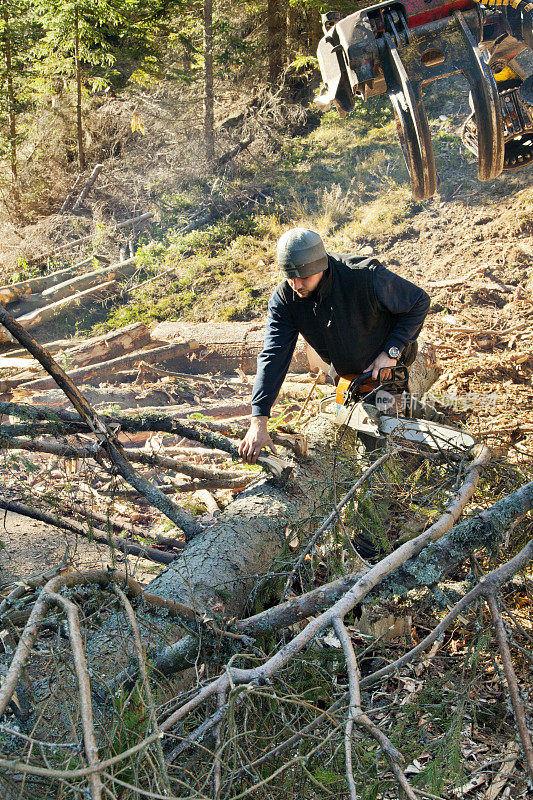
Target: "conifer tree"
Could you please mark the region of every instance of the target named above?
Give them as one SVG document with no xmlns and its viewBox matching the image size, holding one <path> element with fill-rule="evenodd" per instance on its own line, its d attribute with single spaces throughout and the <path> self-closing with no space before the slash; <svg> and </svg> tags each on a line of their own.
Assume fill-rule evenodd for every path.
<svg viewBox="0 0 533 800">
<path fill-rule="evenodd" d="M 20 194 L 18 146 L 19 142 L 18 122 L 19 112 L 24 106 L 27 95 L 23 78 L 27 62 L 30 24 L 27 13 L 28 8 L 25 0 L 1 0 L 0 5 L 0 122 L 2 138 L 6 143 L 5 153 L 9 164 L 11 193 L 16 214 L 20 214 Z"/>
<path fill-rule="evenodd" d="M 37 52 L 42 76 L 48 79 L 62 77 L 65 81 L 74 81 L 76 102 L 76 134 L 79 170 L 85 169 L 85 153 L 83 129 L 83 93 L 86 80 L 93 89 L 104 87 L 108 81 L 106 73 L 110 71 L 116 59 L 115 47 L 109 35 L 114 31 L 119 31 L 121 24 L 127 24 L 127 18 L 124 13 L 128 5 L 127 1 L 115 0 L 31 0 L 44 30 L 44 34 L 38 45 Z"/>
</svg>

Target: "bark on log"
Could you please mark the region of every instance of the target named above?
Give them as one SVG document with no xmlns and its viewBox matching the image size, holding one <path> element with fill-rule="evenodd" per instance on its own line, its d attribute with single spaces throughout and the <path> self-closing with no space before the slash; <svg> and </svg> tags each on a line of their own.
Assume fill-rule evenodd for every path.
<svg viewBox="0 0 533 800">
<path fill-rule="evenodd" d="M 185 360 L 176 363 L 175 368 L 184 372 L 206 373 L 211 372 L 229 372 L 239 369 L 248 374 L 255 374 L 257 355 L 262 351 L 264 335 L 264 322 L 256 321 L 252 323 L 240 322 L 210 323 L 164 322 L 159 324 L 152 333 L 154 337 L 166 341 L 172 341 L 178 338 L 194 338 L 199 344 L 201 348 L 192 362 Z M 309 362 L 307 356 L 307 344 L 300 338 L 290 366 L 291 371 L 300 373 L 309 371 Z"/>
<path fill-rule="evenodd" d="M 116 294 L 120 290 L 120 286 L 115 280 L 102 283 L 95 287 L 79 292 L 72 296 L 58 301 L 21 316 L 16 319 L 24 328 L 30 330 L 36 328 L 77 307 L 82 306 L 93 300 L 101 300 L 112 294 Z M 0 341 L 9 341 L 10 337 L 5 332 L 0 332 Z"/>
<path fill-rule="evenodd" d="M 242 409 L 249 411 L 250 407 L 248 403 L 236 404 L 221 403 L 208 408 L 184 404 L 163 406 L 158 407 L 149 402 L 149 415 L 139 415 L 139 410 L 142 406 L 142 398 L 138 398 L 138 409 L 126 406 L 120 415 L 113 413 L 101 413 L 102 419 L 119 424 L 122 430 L 129 433 L 161 430 L 173 433 L 172 420 L 184 420 L 191 414 L 200 411 L 206 416 L 225 419 L 240 414 Z M 54 405 L 39 405 L 5 402 L 1 401 L 0 406 L 0 413 L 32 422 L 41 421 L 49 421 L 56 425 L 62 422 L 71 423 L 72 427 L 79 426 L 80 431 L 88 429 L 79 415 L 72 411 L 60 408 Z M 98 393 L 94 390 L 94 402 L 106 402 L 112 405 L 118 404 L 120 399 L 132 401 L 131 390 L 116 395 L 108 391 Z M 147 395 L 148 401 L 154 397 Z M 151 423 L 158 427 L 150 427 Z"/>
<path fill-rule="evenodd" d="M 197 350 L 199 346 L 195 340 L 181 342 L 126 354 L 100 363 L 79 368 L 68 372 L 68 376 L 79 385 L 84 381 L 94 381 L 103 382 L 116 371 L 132 368 L 141 361 L 149 363 L 173 363 Z M 50 377 L 28 382 L 20 385 L 20 389 L 31 391 L 55 388 L 55 382 Z"/>
<path fill-rule="evenodd" d="M 78 269 L 75 265 L 67 268 L 60 270 L 41 276 L 0 287 L 0 303 L 7 305 L 20 299 L 37 292 L 41 292 L 46 289 L 56 285 L 76 274 Z"/>
<path fill-rule="evenodd" d="M 133 275 L 137 269 L 136 263 L 136 259 L 133 258 L 126 261 L 97 270 L 92 271 L 79 276 L 73 277 L 53 287 L 44 290 L 41 294 L 41 298 L 47 302 L 56 302 L 64 298 L 93 287 L 108 280 L 117 280 Z"/>
<path fill-rule="evenodd" d="M 184 409 L 184 414 L 203 411 L 202 406 L 186 404 L 175 406 L 175 398 L 164 390 L 154 389 L 149 390 L 132 387 L 130 382 L 128 387 L 118 386 L 98 388 L 94 386 L 83 384 L 79 387 L 88 401 L 95 407 L 104 409 L 117 408 L 136 413 L 140 409 L 155 406 L 162 413 L 168 413 L 165 404 L 171 409 L 175 408 Z M 35 407 L 48 408 L 51 412 L 72 407 L 69 402 L 61 391 L 52 389 L 36 393 L 31 390 L 25 390 L 21 384 L 14 387 L 11 383 L 12 397 L 16 400 L 29 397 Z M 118 375 L 125 375 L 119 371 Z"/>
<path fill-rule="evenodd" d="M 153 342 L 154 347 L 157 343 L 152 339 L 149 327 L 140 321 L 124 327 L 90 339 L 76 346 L 64 350 L 63 356 L 71 367 L 81 367 L 118 357 L 129 352 L 140 350 Z"/>
<path fill-rule="evenodd" d="M 52 304 L 110 280 L 117 280 L 125 277 L 129 277 L 137 270 L 135 258 L 133 258 L 126 261 L 82 274 L 69 277 L 57 284 L 44 289 L 40 292 L 27 295 L 17 307 L 9 309 L 18 320 L 33 312 Z"/>
</svg>

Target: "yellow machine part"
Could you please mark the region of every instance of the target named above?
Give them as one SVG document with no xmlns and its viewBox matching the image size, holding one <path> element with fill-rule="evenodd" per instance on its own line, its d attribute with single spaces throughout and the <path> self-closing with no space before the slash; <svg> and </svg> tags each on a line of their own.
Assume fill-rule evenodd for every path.
<svg viewBox="0 0 533 800">
<path fill-rule="evenodd" d="M 511 80 L 520 80 L 520 77 L 510 68 L 507 66 L 497 73 L 494 73 L 494 77 L 497 83 L 500 82 L 505 82 Z"/>
<path fill-rule="evenodd" d="M 533 12 L 533 2 L 530 2 L 530 0 L 476 0 L 474 1 L 489 7 L 500 6 L 510 6 L 518 10 L 524 10 L 529 12 Z"/>
</svg>

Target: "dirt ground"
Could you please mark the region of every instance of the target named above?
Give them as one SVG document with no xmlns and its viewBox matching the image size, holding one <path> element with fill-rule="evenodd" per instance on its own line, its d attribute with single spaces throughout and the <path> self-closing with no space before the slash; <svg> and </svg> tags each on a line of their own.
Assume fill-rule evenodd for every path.
<svg viewBox="0 0 533 800">
<path fill-rule="evenodd" d="M 16 581 L 25 580 L 30 576 L 56 566 L 63 561 L 80 570 L 105 568 L 115 566 L 122 570 L 126 570 L 126 560 L 128 573 L 142 583 L 147 583 L 160 568 L 145 559 L 115 553 L 113 558 L 108 547 L 71 534 L 49 525 L 10 512 L 2 513 L 0 532 L 0 593 L 7 591 Z"/>
</svg>

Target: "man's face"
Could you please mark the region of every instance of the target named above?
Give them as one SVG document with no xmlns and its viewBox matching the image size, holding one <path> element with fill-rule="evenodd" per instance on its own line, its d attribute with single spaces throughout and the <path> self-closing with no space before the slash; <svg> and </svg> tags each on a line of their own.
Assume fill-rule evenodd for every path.
<svg viewBox="0 0 533 800">
<path fill-rule="evenodd" d="M 307 298 L 314 292 L 321 280 L 323 275 L 323 271 L 305 278 L 298 277 L 293 279 L 289 278 L 287 280 L 290 286 L 297 294 L 300 298 Z"/>
</svg>

